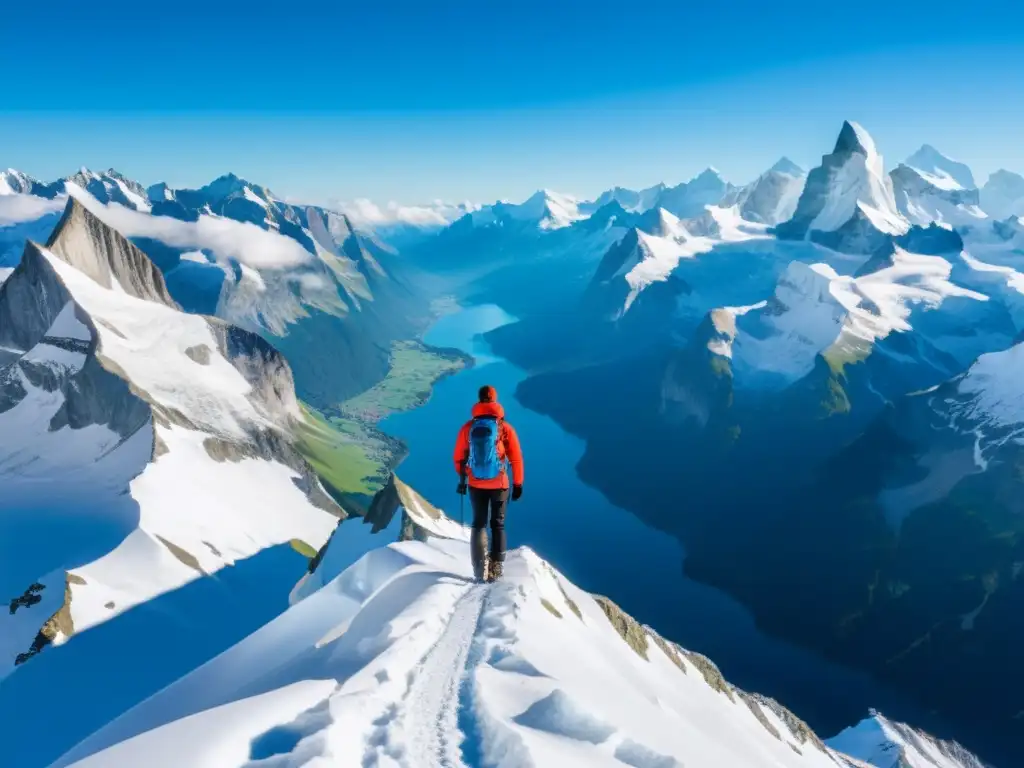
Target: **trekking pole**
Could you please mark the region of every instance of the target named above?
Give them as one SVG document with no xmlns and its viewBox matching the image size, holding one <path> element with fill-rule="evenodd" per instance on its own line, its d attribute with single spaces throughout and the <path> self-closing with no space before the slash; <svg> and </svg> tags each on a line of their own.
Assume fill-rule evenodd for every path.
<svg viewBox="0 0 1024 768">
<path fill-rule="evenodd" d="M 465 459 L 461 463 L 461 467 L 460 478 L 461 482 L 460 491 L 460 524 L 464 529 L 465 525 L 465 517 L 464 513 L 465 501 L 465 496 L 468 491 L 467 486 L 467 472 L 466 468 L 467 462 Z"/>
</svg>

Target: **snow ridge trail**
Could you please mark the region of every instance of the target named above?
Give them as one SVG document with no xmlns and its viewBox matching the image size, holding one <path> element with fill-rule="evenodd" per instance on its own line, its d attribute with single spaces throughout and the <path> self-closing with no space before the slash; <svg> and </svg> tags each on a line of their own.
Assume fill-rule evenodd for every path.
<svg viewBox="0 0 1024 768">
<path fill-rule="evenodd" d="M 438 640 L 422 659 L 402 707 L 405 719 L 404 728 L 406 739 L 404 756 L 408 765 L 425 768 L 468 768 L 462 759 L 460 747 L 463 737 L 459 727 L 459 698 L 470 650 L 488 589 L 487 584 L 474 584 L 460 597 L 450 619 Z"/>
</svg>

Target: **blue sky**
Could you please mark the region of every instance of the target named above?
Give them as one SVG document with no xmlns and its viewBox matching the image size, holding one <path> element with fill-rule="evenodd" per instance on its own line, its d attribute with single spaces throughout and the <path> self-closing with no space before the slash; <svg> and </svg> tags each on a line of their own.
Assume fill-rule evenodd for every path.
<svg viewBox="0 0 1024 768">
<path fill-rule="evenodd" d="M 282 196 L 319 202 L 360 197 L 398 201 L 520 199 L 542 186 L 587 197 L 615 184 L 638 186 L 683 180 L 712 164 L 734 182 L 751 178 L 785 154 L 807 167 L 829 150 L 844 118 L 858 119 L 874 136 L 890 165 L 926 142 L 970 164 L 981 178 L 1001 166 L 1024 172 L 1024 12 L 1013 3 L 981 2 L 722 3 L 593 1 L 505 2 L 236 3 L 31 3 L 17 0 L 0 21 L 4 42 L 0 49 L 0 162 L 45 179 L 63 175 L 82 165 L 116 168 L 146 184 L 164 179 L 175 186 L 196 186 L 228 170 L 269 186 Z"/>
</svg>

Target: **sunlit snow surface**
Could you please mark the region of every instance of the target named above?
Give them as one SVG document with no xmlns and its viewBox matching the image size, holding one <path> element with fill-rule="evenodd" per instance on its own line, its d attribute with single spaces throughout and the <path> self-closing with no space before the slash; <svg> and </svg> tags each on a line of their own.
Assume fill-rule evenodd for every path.
<svg viewBox="0 0 1024 768">
<path fill-rule="evenodd" d="M 830 747 L 862 761 L 867 765 L 880 768 L 985 768 L 978 759 L 954 743 L 942 742 L 902 724 L 893 722 L 881 715 L 875 715 L 848 729 L 828 741 Z"/>
<path fill-rule="evenodd" d="M 503 580 L 491 586 L 472 583 L 466 543 L 432 540 L 428 543 L 408 542 L 373 551 L 245 641 L 104 728 L 56 763 L 91 768 L 135 765 L 211 768 L 273 758 L 280 765 L 467 766 L 737 766 L 845 766 L 838 756 L 791 730 L 774 710 L 712 689 L 690 657 L 646 634 L 645 659 L 622 640 L 598 604 L 528 549 L 511 552 Z"/>
</svg>

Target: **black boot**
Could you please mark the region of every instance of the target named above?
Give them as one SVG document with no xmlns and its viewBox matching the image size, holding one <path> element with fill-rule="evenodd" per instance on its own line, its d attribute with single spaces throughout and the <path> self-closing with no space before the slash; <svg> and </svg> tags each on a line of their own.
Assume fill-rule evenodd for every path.
<svg viewBox="0 0 1024 768">
<path fill-rule="evenodd" d="M 471 553 L 471 559 L 475 578 L 479 581 L 487 580 L 488 576 L 487 537 L 486 529 L 481 528 L 479 529 L 473 528 L 470 541 Z"/>
<path fill-rule="evenodd" d="M 493 582 L 496 580 L 501 578 L 503 574 L 503 560 L 492 558 L 489 561 L 489 568 L 485 579 L 489 582 Z"/>
</svg>

